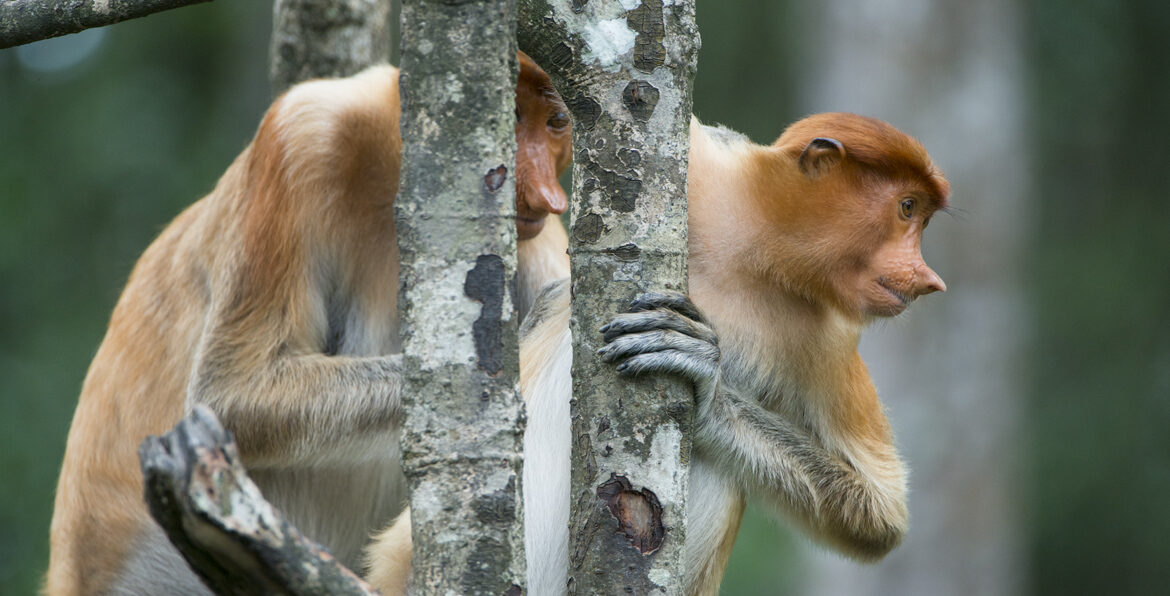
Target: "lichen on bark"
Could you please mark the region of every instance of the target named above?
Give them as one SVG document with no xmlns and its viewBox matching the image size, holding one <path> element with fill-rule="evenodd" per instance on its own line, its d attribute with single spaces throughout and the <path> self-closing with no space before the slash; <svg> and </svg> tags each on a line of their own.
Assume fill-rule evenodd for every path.
<svg viewBox="0 0 1170 596">
<path fill-rule="evenodd" d="M 514 0 L 463 2 L 421 0 L 403 5 L 403 51 L 401 76 L 403 167 L 396 214 L 401 260 L 405 422 L 402 436 L 403 466 L 410 485 L 414 559 L 412 586 L 423 593 L 502 594 L 523 589 L 525 579 L 521 485 L 523 408 L 517 387 L 518 367 L 517 315 L 513 295 L 515 268 L 514 87 L 517 73 Z"/>
</svg>

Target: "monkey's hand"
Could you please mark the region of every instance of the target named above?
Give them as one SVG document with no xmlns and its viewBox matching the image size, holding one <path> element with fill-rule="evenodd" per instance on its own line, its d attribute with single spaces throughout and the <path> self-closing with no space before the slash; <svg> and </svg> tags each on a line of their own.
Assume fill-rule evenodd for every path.
<svg viewBox="0 0 1170 596">
<path fill-rule="evenodd" d="M 719 383 L 720 355 L 717 336 L 704 315 L 684 294 L 672 293 L 644 293 L 632 301 L 629 312 L 619 315 L 601 329 L 607 345 L 598 351 L 604 362 L 617 363 L 617 371 L 622 375 L 661 374 L 672 374 L 691 381 L 695 386 L 696 397 L 701 408 L 708 405 Z"/>
</svg>

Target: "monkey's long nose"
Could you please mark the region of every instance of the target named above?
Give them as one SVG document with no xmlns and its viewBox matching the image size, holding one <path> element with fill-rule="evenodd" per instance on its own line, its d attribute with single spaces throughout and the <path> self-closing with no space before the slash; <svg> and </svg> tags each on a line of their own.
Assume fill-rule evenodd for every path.
<svg viewBox="0 0 1170 596">
<path fill-rule="evenodd" d="M 555 177 L 550 177 L 546 180 L 543 180 L 535 186 L 534 191 L 535 197 L 533 197 L 545 211 L 558 215 L 563 213 L 568 209 L 567 200 L 567 196 Z"/>
<path fill-rule="evenodd" d="M 923 263 L 919 271 L 918 295 L 925 295 L 937 292 L 946 292 L 946 284 L 937 273 Z"/>
</svg>

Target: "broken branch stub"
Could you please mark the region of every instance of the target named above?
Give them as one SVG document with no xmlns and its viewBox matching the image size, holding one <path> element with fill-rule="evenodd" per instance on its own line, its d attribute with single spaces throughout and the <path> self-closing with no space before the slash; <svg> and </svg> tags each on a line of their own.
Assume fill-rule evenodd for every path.
<svg viewBox="0 0 1170 596">
<path fill-rule="evenodd" d="M 196 405 L 192 413 L 161 437 L 147 437 L 138 448 L 148 509 L 186 561 L 215 594 L 246 595 L 286 594 L 293 595 L 372 595 L 378 592 L 331 556 L 323 547 L 307 539 L 265 500 L 245 472 L 233 439 L 208 408 Z"/>
</svg>

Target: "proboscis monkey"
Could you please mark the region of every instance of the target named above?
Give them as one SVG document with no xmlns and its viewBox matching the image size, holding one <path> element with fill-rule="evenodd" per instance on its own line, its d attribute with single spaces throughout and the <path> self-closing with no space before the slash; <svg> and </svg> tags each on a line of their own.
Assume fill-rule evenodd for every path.
<svg viewBox="0 0 1170 596">
<path fill-rule="evenodd" d="M 878 560 L 898 544 L 906 530 L 905 471 L 893 445 L 890 428 L 857 347 L 863 327 L 874 318 L 899 315 L 916 297 L 946 289 L 942 280 L 922 261 L 921 234 L 936 211 L 946 208 L 949 184 L 918 142 L 884 122 L 851 114 L 829 113 L 795 122 L 772 146 L 758 146 L 732 131 L 692 123 L 689 175 L 690 295 L 644 294 L 602 330 L 608 344 L 600 354 L 623 374 L 673 374 L 694 381 L 698 408 L 683 564 L 687 594 L 716 594 L 748 498 L 774 507 L 819 541 L 857 560 Z M 521 331 L 521 385 L 528 409 L 524 481 L 529 593 L 562 594 L 566 588 L 569 500 L 570 377 L 569 297 L 564 282 L 543 292 Z M 410 568 L 409 518 L 404 514 L 370 549 L 371 579 L 386 594 L 401 594 Z"/>
<path fill-rule="evenodd" d="M 405 486 L 398 457 L 399 377 L 397 308 L 398 262 L 392 203 L 397 190 L 400 156 L 397 69 L 382 65 L 347 79 L 308 82 L 292 88 L 269 108 L 252 143 L 232 164 L 212 192 L 179 215 L 147 250 L 135 267 L 85 381 L 70 432 L 58 488 L 51 532 L 51 559 L 46 588 L 50 594 L 203 594 L 205 589 L 151 519 L 144 502 L 136 448 L 144 436 L 166 432 L 195 402 L 209 405 L 235 435 L 245 464 L 265 495 L 302 530 L 351 567 L 359 570 L 361 548 L 403 507 Z M 517 223 L 519 239 L 518 306 L 526 311 L 540 286 L 568 275 L 565 232 L 552 213 L 563 213 L 568 202 L 556 178 L 570 160 L 568 112 L 543 71 L 521 53 L 517 95 Z"/>
</svg>

